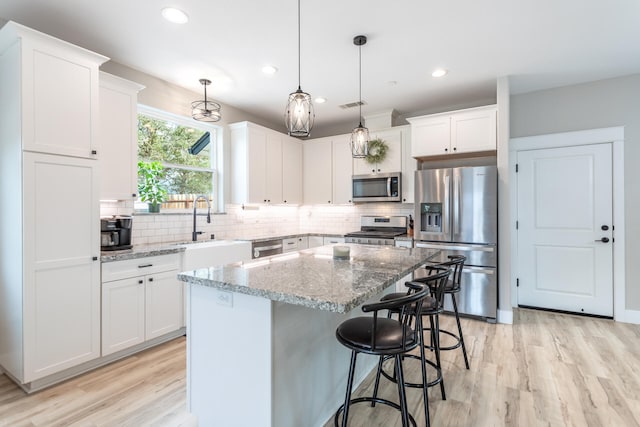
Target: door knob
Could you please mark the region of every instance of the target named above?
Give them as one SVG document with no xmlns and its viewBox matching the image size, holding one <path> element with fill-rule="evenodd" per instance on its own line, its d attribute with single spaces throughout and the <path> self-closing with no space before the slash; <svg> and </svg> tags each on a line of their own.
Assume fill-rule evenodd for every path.
<svg viewBox="0 0 640 427">
<path fill-rule="evenodd" d="M 608 243 L 610 239 L 606 237 L 604 237 L 598 240 L 595 240 L 595 242 L 597 242 Z"/>
</svg>

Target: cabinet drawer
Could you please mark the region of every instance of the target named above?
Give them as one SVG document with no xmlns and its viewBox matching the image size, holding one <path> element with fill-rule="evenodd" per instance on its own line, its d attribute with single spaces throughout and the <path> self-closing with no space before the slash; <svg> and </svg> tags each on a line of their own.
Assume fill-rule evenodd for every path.
<svg viewBox="0 0 640 427">
<path fill-rule="evenodd" d="M 172 254 L 170 255 L 161 255 L 121 261 L 110 262 L 102 264 L 102 283 L 106 282 L 155 273 L 179 269 L 180 263 L 178 254 Z"/>
<path fill-rule="evenodd" d="M 299 242 L 298 238 L 287 238 L 282 240 L 283 250 L 283 252 L 287 252 L 299 250 Z"/>
</svg>

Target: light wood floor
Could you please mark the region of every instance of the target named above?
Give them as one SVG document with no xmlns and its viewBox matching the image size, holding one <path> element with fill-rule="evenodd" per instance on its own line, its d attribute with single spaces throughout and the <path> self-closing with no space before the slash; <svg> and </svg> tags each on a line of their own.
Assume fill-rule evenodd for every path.
<svg viewBox="0 0 640 427">
<path fill-rule="evenodd" d="M 466 371 L 460 351 L 443 353 L 447 400 L 442 402 L 438 388 L 430 388 L 432 426 L 640 426 L 640 327 L 606 320 L 520 309 L 514 311 L 514 325 L 494 325 L 479 321 L 463 319 L 463 327 L 470 355 L 471 369 Z M 4 376 L 0 376 L 0 426 L 178 426 L 188 424 L 189 418 L 185 411 L 185 340 L 181 338 L 30 396 L 26 395 Z M 350 426 L 385 427 L 400 426 L 397 412 L 378 405 L 374 410 L 365 404 L 352 408 Z M 422 425 L 421 395 L 418 389 L 408 389 L 410 410 Z M 394 384 L 383 380 L 380 394 L 395 400 L 397 391 Z M 374 380 L 371 374 L 353 396 L 369 394 Z M 407 362 L 407 375 L 417 379 L 418 367 Z M 446 316 L 442 325 L 449 329 L 455 324 Z"/>
</svg>

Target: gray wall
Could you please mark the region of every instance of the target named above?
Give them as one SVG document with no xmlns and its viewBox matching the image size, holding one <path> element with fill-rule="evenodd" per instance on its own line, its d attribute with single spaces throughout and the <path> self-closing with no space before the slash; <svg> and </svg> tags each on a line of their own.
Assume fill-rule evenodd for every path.
<svg viewBox="0 0 640 427">
<path fill-rule="evenodd" d="M 617 126 L 624 126 L 625 142 L 624 146 L 625 190 L 626 264 L 626 308 L 630 310 L 640 310 L 640 261 L 640 184 L 640 170 L 638 166 L 640 162 L 640 74 L 518 95 L 512 95 L 510 101 L 510 137 L 518 137 Z"/>
</svg>

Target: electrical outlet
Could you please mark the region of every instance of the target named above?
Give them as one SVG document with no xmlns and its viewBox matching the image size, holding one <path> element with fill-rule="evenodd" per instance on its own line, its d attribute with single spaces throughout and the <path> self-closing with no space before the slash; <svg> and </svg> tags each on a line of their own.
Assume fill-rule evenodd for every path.
<svg viewBox="0 0 640 427">
<path fill-rule="evenodd" d="M 216 294 L 216 301 L 218 305 L 229 307 L 233 307 L 233 294 L 232 292 L 222 291 L 218 290 Z"/>
</svg>

